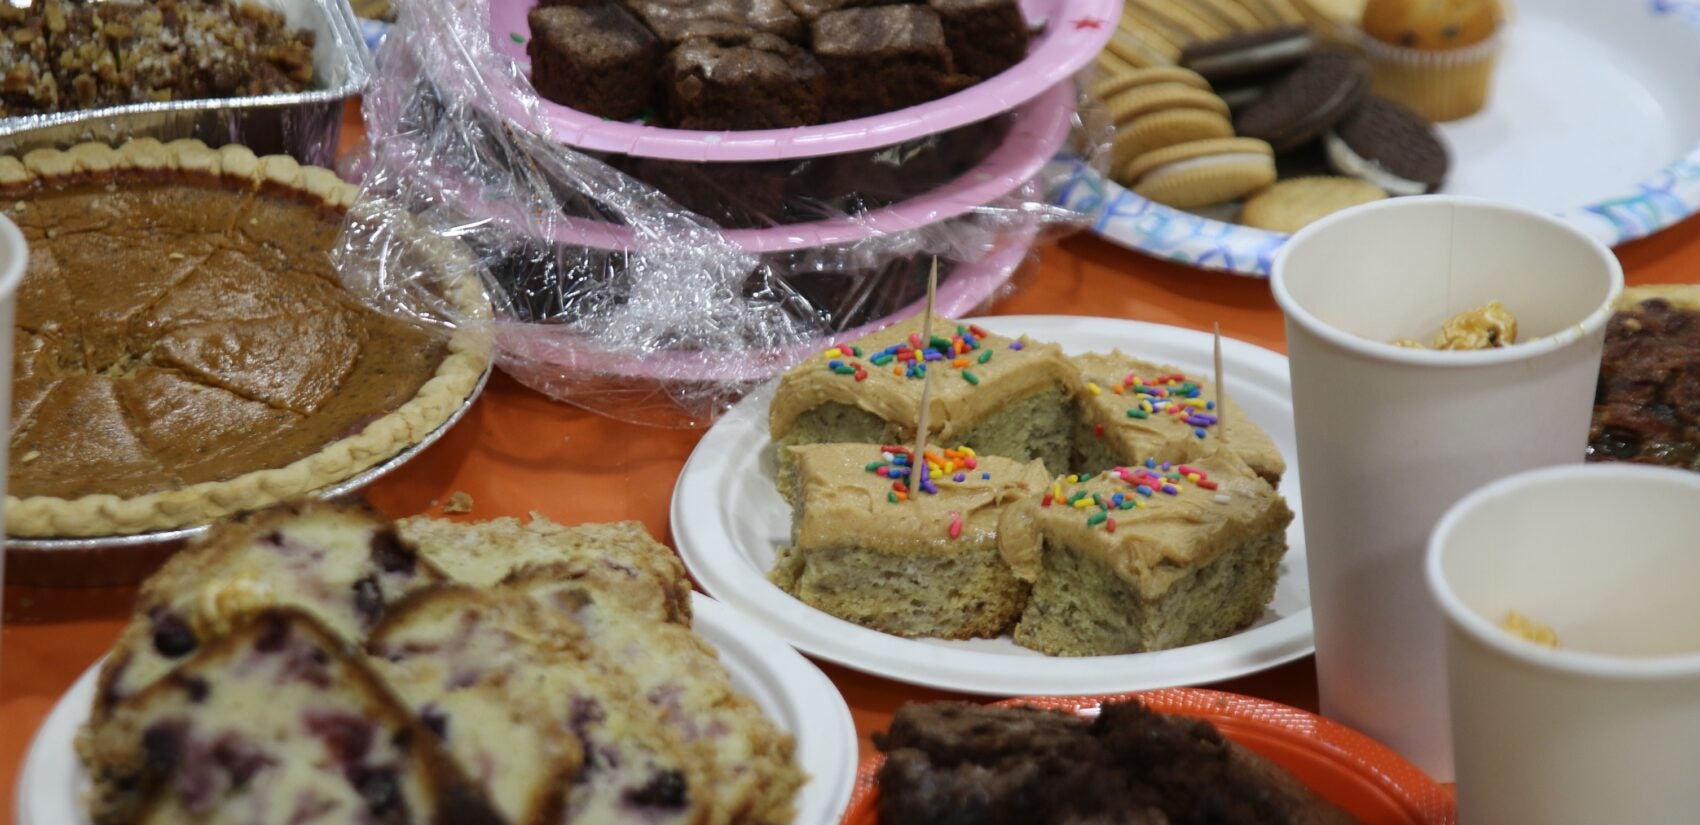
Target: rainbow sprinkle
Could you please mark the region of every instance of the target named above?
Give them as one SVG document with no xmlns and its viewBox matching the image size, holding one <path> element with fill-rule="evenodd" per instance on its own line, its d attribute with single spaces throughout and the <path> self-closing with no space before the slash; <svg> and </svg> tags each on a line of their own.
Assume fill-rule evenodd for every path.
<svg viewBox="0 0 1700 825">
<path fill-rule="evenodd" d="M 1103 473 L 1122 482 L 1128 489 L 1107 493 L 1095 493 L 1082 489 L 1065 496 L 1062 486 L 1063 481 L 1073 484 L 1088 481 L 1092 475 L 1070 475 L 1058 482 L 1041 500 L 1042 508 L 1058 503 L 1086 512 L 1087 526 L 1103 526 L 1107 532 L 1116 532 L 1116 522 L 1112 516 L 1114 512 L 1146 507 L 1146 500 L 1160 495 L 1179 496 L 1184 486 L 1193 486 L 1205 491 L 1217 491 L 1219 486 L 1204 469 L 1182 464 L 1160 463 L 1148 458 L 1143 466 L 1117 467 Z M 1212 499 L 1218 503 L 1227 503 L 1231 500 L 1227 495 L 1219 493 Z"/>
<path fill-rule="evenodd" d="M 865 464 L 864 471 L 893 480 L 885 500 L 894 504 L 908 501 L 913 494 L 939 495 L 939 484 L 964 484 L 970 481 L 969 471 L 978 470 L 979 464 L 976 453 L 967 446 L 926 452 L 922 462 L 916 463 L 911 449 L 898 445 L 887 444 L 879 447 L 880 457 Z M 959 538 L 964 526 L 960 513 L 952 512 L 946 530 L 951 539 Z M 977 473 L 980 480 L 991 480 L 991 472 L 981 471 Z M 904 481 L 914 475 L 914 484 Z"/>
<path fill-rule="evenodd" d="M 1210 412 L 1216 409 L 1215 401 L 1201 399 L 1202 389 L 1199 383 L 1178 372 L 1146 378 L 1132 372 L 1111 387 L 1117 395 L 1130 395 L 1126 416 L 1131 419 L 1142 420 L 1166 414 L 1190 426 L 1194 435 L 1201 440 L 1207 437 L 1207 428 L 1217 425 L 1219 418 Z M 1088 384 L 1088 390 L 1097 395 L 1096 384 Z"/>
<path fill-rule="evenodd" d="M 950 338 L 935 334 L 923 343 L 919 332 L 911 332 L 904 341 L 866 355 L 866 361 L 876 367 L 890 367 L 893 374 L 911 381 L 925 378 L 929 364 L 947 366 L 958 370 L 969 385 L 978 385 L 981 379 L 969 369 L 975 365 L 984 365 L 991 360 L 994 351 L 983 347 L 982 341 L 991 334 L 976 325 L 958 325 Z M 852 345 L 840 345 L 823 350 L 826 368 L 835 374 L 850 376 L 856 381 L 866 381 L 867 369 L 857 360 L 865 356 L 860 347 Z M 1020 342 L 1014 342 L 1013 349 L 1021 349 Z"/>
</svg>

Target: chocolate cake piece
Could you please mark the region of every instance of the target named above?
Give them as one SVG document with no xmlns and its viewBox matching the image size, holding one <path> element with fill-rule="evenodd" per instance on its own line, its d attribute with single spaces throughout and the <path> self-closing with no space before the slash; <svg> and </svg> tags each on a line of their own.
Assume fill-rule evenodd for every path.
<svg viewBox="0 0 1700 825">
<path fill-rule="evenodd" d="M 1318 797 L 1283 769 L 1227 739 L 1204 720 L 1155 713 L 1136 701 L 1103 705 L 1096 721 L 1053 711 L 943 703 L 904 706 L 894 716 L 890 733 L 874 735 L 874 744 L 888 756 L 879 773 L 881 825 L 939 825 L 949 823 L 1048 825 L 1343 825 L 1356 821 L 1348 814 Z"/>
<path fill-rule="evenodd" d="M 669 46 L 677 45 L 689 37 L 721 35 L 746 30 L 752 30 L 778 36 L 790 41 L 801 43 L 804 33 L 804 23 L 787 5 L 785 0 L 624 0 L 628 8 L 659 38 Z"/>
<path fill-rule="evenodd" d="M 1017 0 L 927 0 L 927 5 L 940 16 L 946 40 L 958 71 L 984 79 L 999 74 L 1023 60 L 1028 51 L 1029 31 Z"/>
<path fill-rule="evenodd" d="M 662 50 L 656 38 L 626 11 L 610 2 L 581 5 L 558 5 L 534 8 L 527 14 L 532 36 L 526 47 L 532 62 L 531 79 L 534 87 L 542 97 L 591 115 L 612 119 L 634 118 L 651 103 L 655 78 L 662 59 Z"/>
<path fill-rule="evenodd" d="M 820 16 L 811 27 L 814 50 L 827 75 L 826 121 L 833 122 L 884 113 L 927 102 L 966 87 L 973 81 L 957 72 L 938 13 L 925 6 L 901 5 L 845 9 Z"/>
<path fill-rule="evenodd" d="M 687 38 L 669 54 L 664 75 L 669 123 L 679 129 L 736 130 L 788 128 L 820 122 L 825 92 L 825 74 L 819 63 L 805 51 L 779 37 L 759 32 L 740 32 Z"/>
</svg>

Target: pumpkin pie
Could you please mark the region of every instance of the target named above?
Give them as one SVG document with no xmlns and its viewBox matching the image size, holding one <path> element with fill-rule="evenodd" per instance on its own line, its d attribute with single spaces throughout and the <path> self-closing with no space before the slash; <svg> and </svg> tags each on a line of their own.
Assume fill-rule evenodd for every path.
<svg viewBox="0 0 1700 825">
<path fill-rule="evenodd" d="M 408 323 L 369 309 L 343 288 L 329 254 L 358 190 L 328 172 L 230 145 L 215 151 L 196 141 L 139 141 L 115 149 L 99 143 L 0 159 L 0 206 L 29 242 L 29 264 L 19 292 L 14 347 L 8 535 L 23 537 L 122 535 L 191 525 L 298 496 L 343 480 L 397 454 L 439 426 L 465 402 L 488 363 L 488 341 L 467 330 L 450 332 Z M 411 254 L 447 274 L 465 263 L 453 245 L 421 233 Z M 477 312 L 475 289 L 462 282 L 450 298 Z"/>
</svg>

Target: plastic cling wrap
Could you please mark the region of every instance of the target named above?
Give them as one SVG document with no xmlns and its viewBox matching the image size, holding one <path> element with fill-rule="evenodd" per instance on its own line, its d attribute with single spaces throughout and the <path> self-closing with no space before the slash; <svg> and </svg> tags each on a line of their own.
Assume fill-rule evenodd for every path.
<svg viewBox="0 0 1700 825">
<path fill-rule="evenodd" d="M 856 153 L 727 163 L 691 162 L 575 150 L 553 137 L 523 63 L 492 48 L 489 0 L 398 0 L 398 22 L 379 49 L 377 77 L 364 102 L 369 142 L 344 171 L 364 176 L 363 191 L 337 253 L 349 286 L 379 309 L 423 324 L 492 326 L 498 364 L 517 379 L 554 397 L 623 420 L 672 426 L 705 426 L 738 397 L 817 349 L 920 310 L 933 261 L 940 269 L 939 310 L 964 315 L 994 298 L 1038 238 L 1055 229 L 1076 227 L 1085 216 L 1047 204 L 1056 173 L 1046 161 L 1061 149 L 1104 157 L 1107 131 L 1084 125 L 1073 84 L 1067 82 L 1012 109 L 948 131 Z M 442 300 L 408 239 L 421 230 L 465 244 L 492 309 L 488 317 L 469 317 Z M 519 114 L 490 101 L 522 100 Z"/>
</svg>

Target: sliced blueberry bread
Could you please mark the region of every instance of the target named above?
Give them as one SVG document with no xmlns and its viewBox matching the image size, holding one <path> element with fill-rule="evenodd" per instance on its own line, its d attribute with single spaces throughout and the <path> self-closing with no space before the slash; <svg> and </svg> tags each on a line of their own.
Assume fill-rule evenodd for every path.
<svg viewBox="0 0 1700 825">
<path fill-rule="evenodd" d="M 110 718 L 82 742 L 85 764 L 91 776 L 91 817 L 97 825 L 210 823 L 335 823 L 498 825 L 503 821 L 439 748 L 436 740 L 360 660 L 349 654 L 340 636 L 303 611 L 281 607 L 247 615 L 184 660 L 172 673 L 111 709 Z"/>
<path fill-rule="evenodd" d="M 346 643 L 357 646 L 384 615 L 387 606 L 414 590 L 447 580 L 445 575 L 399 539 L 390 522 L 365 508 L 321 503 L 306 503 L 269 509 L 241 520 L 219 524 L 201 542 L 178 553 L 140 588 L 135 619 L 121 636 L 103 669 L 95 715 L 151 685 L 240 618 L 271 605 L 292 605 L 313 616 Z"/>
<path fill-rule="evenodd" d="M 398 533 L 458 581 L 479 586 L 495 585 L 521 568 L 534 565 L 563 565 L 567 573 L 608 598 L 617 599 L 631 610 L 657 620 L 689 626 L 691 585 L 679 560 L 668 548 L 654 540 L 639 521 L 563 526 L 535 514 L 525 524 L 511 517 L 467 524 L 414 516 L 397 522 Z"/>
<path fill-rule="evenodd" d="M 707 821 L 707 775 L 626 672 L 588 641 L 577 621 L 512 590 L 447 586 L 421 593 L 395 608 L 371 635 L 369 649 L 378 669 L 428 725 L 438 733 L 472 779 L 490 786 L 497 805 L 518 825 L 548 821 L 695 825 Z"/>
<path fill-rule="evenodd" d="M 694 762 L 708 773 L 709 824 L 717 825 L 787 823 L 792 820 L 792 799 L 807 777 L 795 766 L 795 741 L 766 718 L 754 703 L 737 692 L 713 648 L 688 629 L 690 584 L 677 557 L 636 522 L 565 527 L 536 516 L 527 524 L 511 518 L 469 524 L 414 517 L 400 522 L 397 529 L 427 557 L 464 581 L 501 582 L 573 617 L 588 633 L 590 639 L 631 675 L 646 698 L 683 739 Z"/>
</svg>

